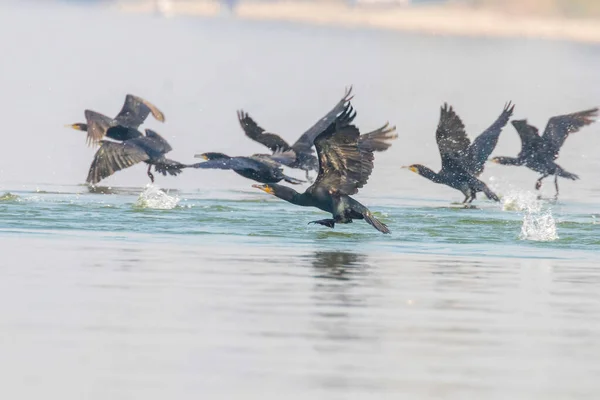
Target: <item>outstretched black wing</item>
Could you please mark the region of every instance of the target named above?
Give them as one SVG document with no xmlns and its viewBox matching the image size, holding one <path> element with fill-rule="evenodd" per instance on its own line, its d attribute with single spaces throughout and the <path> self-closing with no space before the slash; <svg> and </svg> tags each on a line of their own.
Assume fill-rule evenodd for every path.
<svg viewBox="0 0 600 400">
<path fill-rule="evenodd" d="M 259 161 L 244 157 L 234 157 L 232 158 L 227 158 L 215 159 L 202 162 L 191 165 L 190 167 L 200 169 L 210 169 L 233 170 L 254 170 L 258 171 L 261 166 L 261 162 Z"/>
<path fill-rule="evenodd" d="M 314 144 L 316 148 L 319 161 L 319 172 L 314 184 L 306 190 L 314 192 L 318 189 L 324 189 L 333 194 L 351 195 L 357 193 L 359 188 L 365 185 L 373 169 L 373 152 L 369 149 L 361 148 L 358 144 L 360 134 L 358 129 L 353 125 L 342 125 L 334 122 L 322 133 L 316 138 Z"/>
<path fill-rule="evenodd" d="M 140 162 L 148 160 L 149 157 L 144 150 L 130 142 L 119 143 L 108 141 L 102 141 L 100 147 L 96 153 L 90 167 L 86 183 L 95 184 L 118 171 L 132 166 Z"/>
<path fill-rule="evenodd" d="M 550 118 L 544 132 L 542 139 L 544 142 L 544 150 L 555 159 L 557 158 L 561 148 L 569 134 L 577 132 L 583 127 L 592 123 L 595 122 L 594 117 L 598 116 L 598 108 L 591 109 L 566 115 L 557 116 Z"/>
<path fill-rule="evenodd" d="M 389 127 L 389 121 L 386 124 L 379 128 L 373 131 L 359 136 L 358 145 L 363 149 L 369 151 L 373 151 L 381 152 L 386 150 L 393 144 L 388 142 L 395 139 L 398 137 L 395 126 Z"/>
<path fill-rule="evenodd" d="M 446 161 L 451 158 L 460 162 L 466 165 L 470 142 L 466 134 L 464 124 L 450 105 L 444 104 L 440 113 L 440 118 L 436 132 L 436 138 L 442 161 L 442 167 L 446 166 Z"/>
<path fill-rule="evenodd" d="M 291 149 L 290 145 L 278 135 L 267 132 L 254 121 L 247 113 L 240 109 L 237 113 L 240 124 L 246 135 L 251 139 L 269 148 L 272 152 L 287 151 Z"/>
<path fill-rule="evenodd" d="M 495 148 L 497 144 L 499 136 L 502 130 L 508 122 L 514 111 L 514 106 L 509 101 L 505 106 L 503 111 L 493 124 L 474 140 L 469 150 L 470 154 L 470 166 L 473 174 L 477 176 L 483 172 L 484 164 Z"/>
<path fill-rule="evenodd" d="M 322 118 L 318 121 L 304 133 L 301 136 L 292 146 L 292 149 L 298 153 L 305 153 L 312 154 L 312 147 L 317 136 L 318 136 L 324 131 L 337 119 L 339 115 L 350 107 L 350 100 L 354 97 L 351 96 L 352 86 L 346 89 L 346 90 L 344 95 L 338 103 Z M 356 113 L 350 114 L 351 118 L 348 122 L 349 124 L 356 115 Z"/>
<path fill-rule="evenodd" d="M 165 120 L 164 114 L 155 106 L 149 102 L 135 95 L 127 94 L 123 107 L 115 118 L 118 123 L 125 126 L 137 129 L 146 119 L 150 113 L 159 121 L 164 122 Z"/>
<path fill-rule="evenodd" d="M 519 159 L 523 160 L 534 157 L 543 149 L 543 142 L 538 132 L 537 128 L 527 123 L 527 120 L 514 120 L 511 122 L 517 131 L 520 137 L 522 144 L 521 150 L 518 156 Z"/>
<path fill-rule="evenodd" d="M 87 125 L 87 136 L 86 143 L 90 146 L 98 145 L 105 135 L 108 130 L 112 127 L 117 125 L 115 121 L 111 118 L 97 112 L 90 110 L 85 110 L 84 113 L 86 119 Z"/>
</svg>

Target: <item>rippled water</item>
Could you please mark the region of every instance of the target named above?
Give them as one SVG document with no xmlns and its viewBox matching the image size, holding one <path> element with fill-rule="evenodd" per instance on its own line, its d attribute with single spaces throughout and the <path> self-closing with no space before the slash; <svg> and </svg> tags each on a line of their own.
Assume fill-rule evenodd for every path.
<svg viewBox="0 0 600 400">
<path fill-rule="evenodd" d="M 489 165 L 482 178 L 503 198 L 500 204 L 478 199 L 470 209 L 460 206 L 463 195 L 399 168 L 418 161 L 436 168 L 440 165 L 434 137 L 441 102 L 450 101 L 463 118 L 471 138 L 496 118 L 508 98 L 517 103 L 515 118 L 527 117 L 542 129 L 548 116 L 598 105 L 600 48 L 563 43 L 448 38 L 241 21 L 121 15 L 98 8 L 17 3 L 0 6 L 0 44 L 5 60 L 0 103 L 6 112 L 0 150 L 0 365 L 2 398 L 59 397 L 63 399 L 265 398 L 576 399 L 598 398 L 600 366 L 600 207 L 600 123 L 569 137 L 558 162 L 583 178 L 578 182 L 561 181 L 561 197 L 553 201 L 553 184 L 547 181 L 540 200 L 532 189 L 537 175 L 527 169 Z M 167 123 L 147 122 L 172 143 L 172 158 L 188 162 L 196 152 L 215 150 L 239 155 L 264 150 L 242 136 L 234 111 L 243 106 L 262 124 L 292 139 L 334 103 L 348 83 L 355 83 L 357 122 L 364 131 L 389 121 L 398 126 L 399 138 L 390 151 L 377 155 L 370 183 L 356 196 L 390 227 L 393 235 L 382 235 L 361 220 L 332 230 L 307 223 L 327 216 L 318 210 L 293 206 L 249 187 L 253 183 L 226 171 L 186 171 L 178 178 L 157 177 L 156 185 L 149 185 L 143 165 L 114 175 L 92 191 L 82 184 L 94 150 L 86 148 L 84 136 L 62 126 L 82 119 L 83 108 L 116 113 L 126 92 L 138 93 L 156 103 L 167 115 Z M 519 141 L 512 127 L 504 129 L 495 155 L 515 155 Z"/>
</svg>

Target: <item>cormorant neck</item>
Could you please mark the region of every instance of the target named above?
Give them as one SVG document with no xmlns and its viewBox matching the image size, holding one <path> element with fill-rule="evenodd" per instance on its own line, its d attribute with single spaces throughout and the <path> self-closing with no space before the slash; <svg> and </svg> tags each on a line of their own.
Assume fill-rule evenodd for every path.
<svg viewBox="0 0 600 400">
<path fill-rule="evenodd" d="M 442 183 L 438 173 L 435 172 L 429 168 L 424 166 L 421 166 L 419 171 L 422 176 L 436 183 Z"/>
<path fill-rule="evenodd" d="M 303 206 L 308 206 L 310 205 L 306 196 L 289 187 L 277 184 L 269 184 L 268 186 L 273 189 L 273 195 L 279 198 L 289 202 L 296 205 Z"/>
</svg>

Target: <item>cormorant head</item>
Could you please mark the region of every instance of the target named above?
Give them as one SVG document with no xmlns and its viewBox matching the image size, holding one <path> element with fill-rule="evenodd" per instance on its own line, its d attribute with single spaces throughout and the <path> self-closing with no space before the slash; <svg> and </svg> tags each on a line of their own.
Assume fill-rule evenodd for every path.
<svg viewBox="0 0 600 400">
<path fill-rule="evenodd" d="M 82 131 L 87 131 L 88 126 L 84 123 L 73 123 L 75 124 L 70 124 L 64 126 L 77 130 Z"/>
<path fill-rule="evenodd" d="M 206 152 L 208 153 L 197 154 L 193 157 L 197 158 L 201 158 L 205 160 L 227 159 L 231 158 L 230 157 L 222 153 L 212 152 Z"/>
<path fill-rule="evenodd" d="M 409 166 L 404 166 L 401 168 L 405 168 L 420 175 L 422 175 L 422 172 L 425 167 L 423 165 L 417 164 L 413 164 Z"/>
<path fill-rule="evenodd" d="M 512 120 L 511 123 L 518 131 L 520 127 L 525 127 L 529 124 L 527 124 L 527 120 L 523 119 L 524 120 Z"/>
<path fill-rule="evenodd" d="M 262 185 L 255 184 L 251 186 L 253 187 L 262 190 L 267 193 L 272 195 L 276 195 L 275 192 L 273 185 L 264 184 Z"/>
<path fill-rule="evenodd" d="M 493 157 L 487 160 L 491 162 L 493 162 L 491 163 L 501 164 L 501 160 L 499 159 L 502 157 Z"/>
</svg>

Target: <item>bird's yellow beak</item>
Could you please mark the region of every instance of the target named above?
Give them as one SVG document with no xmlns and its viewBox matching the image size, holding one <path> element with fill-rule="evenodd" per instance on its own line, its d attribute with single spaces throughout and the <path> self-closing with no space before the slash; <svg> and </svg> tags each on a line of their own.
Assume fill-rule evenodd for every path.
<svg viewBox="0 0 600 400">
<path fill-rule="evenodd" d="M 254 184 L 256 185 L 252 185 L 252 187 L 262 190 L 267 193 L 273 195 L 274 195 L 274 190 L 268 185 L 260 185 Z"/>
<path fill-rule="evenodd" d="M 82 130 L 80 125 L 78 124 L 69 124 L 65 125 L 65 127 L 70 128 L 77 130 Z"/>
<path fill-rule="evenodd" d="M 407 169 L 408 169 L 413 172 L 418 173 L 418 169 L 416 167 L 412 166 L 403 166 L 400 168 Z"/>
<path fill-rule="evenodd" d="M 208 160 L 208 157 L 204 154 L 197 154 L 193 156 L 196 158 L 200 158 L 206 160 Z"/>
<path fill-rule="evenodd" d="M 494 163 L 499 164 L 498 159 L 496 158 L 490 158 L 492 159 L 488 159 L 488 161 Z"/>
</svg>

